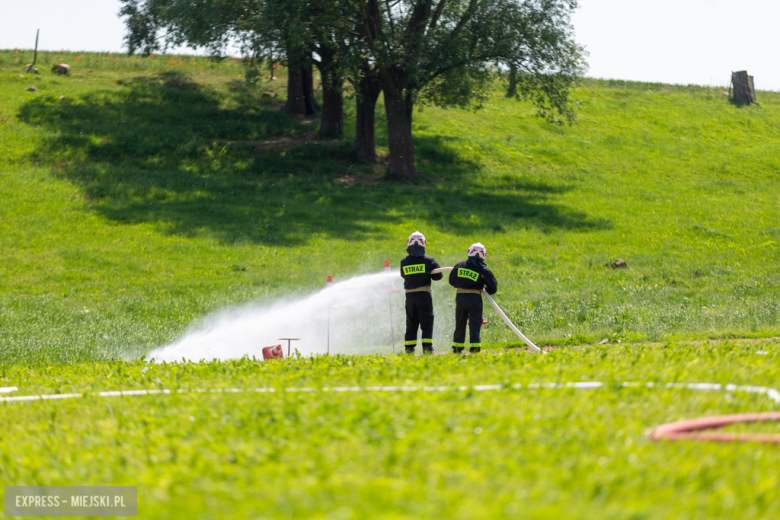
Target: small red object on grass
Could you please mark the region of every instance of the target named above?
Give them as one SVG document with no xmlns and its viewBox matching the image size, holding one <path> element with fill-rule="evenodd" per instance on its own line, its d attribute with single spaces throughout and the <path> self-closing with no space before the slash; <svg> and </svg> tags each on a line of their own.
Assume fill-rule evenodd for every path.
<svg viewBox="0 0 780 520">
<path fill-rule="evenodd" d="M 283 350 L 281 345 L 265 347 L 262 350 L 263 360 L 275 359 L 283 359 L 284 357 Z"/>
</svg>

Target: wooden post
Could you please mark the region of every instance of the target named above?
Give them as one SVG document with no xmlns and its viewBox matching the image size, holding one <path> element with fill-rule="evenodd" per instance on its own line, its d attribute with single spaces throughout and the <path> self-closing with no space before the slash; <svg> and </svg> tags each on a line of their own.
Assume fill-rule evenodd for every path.
<svg viewBox="0 0 780 520">
<path fill-rule="evenodd" d="M 34 59 L 32 65 L 35 66 L 37 61 L 37 50 L 39 38 L 39 28 L 36 33 L 36 39 L 34 55 Z"/>
<path fill-rule="evenodd" d="M 756 102 L 756 98 L 753 79 L 753 76 L 748 75 L 747 71 L 740 71 L 736 72 L 732 72 L 733 98 L 736 102 L 745 105 L 749 105 Z"/>
<path fill-rule="evenodd" d="M 37 60 L 37 51 L 39 36 L 39 30 L 40 32 L 39 28 L 36 33 L 36 39 L 34 55 L 34 59 L 32 63 L 28 66 L 26 70 L 28 73 L 31 72 L 37 72 L 37 68 L 35 67 Z"/>
</svg>

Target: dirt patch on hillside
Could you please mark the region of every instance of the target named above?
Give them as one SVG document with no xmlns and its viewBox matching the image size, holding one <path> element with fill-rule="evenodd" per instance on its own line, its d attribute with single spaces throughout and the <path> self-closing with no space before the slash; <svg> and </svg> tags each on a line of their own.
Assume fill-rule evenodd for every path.
<svg viewBox="0 0 780 520">
<path fill-rule="evenodd" d="M 336 183 L 345 184 L 348 186 L 352 186 L 360 184 L 372 186 L 378 185 L 382 178 L 376 176 L 367 176 L 359 177 L 352 175 L 348 175 L 343 177 L 335 179 L 334 182 Z"/>
<path fill-rule="evenodd" d="M 318 144 L 327 146 L 329 148 L 335 148 L 341 145 L 341 141 L 335 139 L 329 140 L 321 140 L 317 139 L 315 134 L 311 133 L 307 133 L 297 136 L 286 136 L 264 141 L 259 141 L 255 142 L 256 146 L 251 155 L 258 156 L 273 150 L 285 150 L 289 148 L 293 148 L 310 144 Z"/>
<path fill-rule="evenodd" d="M 312 133 L 306 133 L 293 136 L 281 136 L 263 141 L 253 140 L 220 140 L 217 142 L 228 144 L 251 147 L 255 149 L 250 153 L 255 156 L 259 156 L 269 151 L 278 150 L 285 150 L 309 144 L 315 144 L 324 145 L 330 148 L 336 148 L 343 143 L 337 139 L 327 140 L 317 139 L 316 134 Z"/>
</svg>

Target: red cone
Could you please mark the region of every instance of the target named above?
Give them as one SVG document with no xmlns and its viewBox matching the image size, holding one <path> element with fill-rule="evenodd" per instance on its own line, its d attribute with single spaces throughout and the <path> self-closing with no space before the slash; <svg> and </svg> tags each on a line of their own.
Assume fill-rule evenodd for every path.
<svg viewBox="0 0 780 520">
<path fill-rule="evenodd" d="M 265 347 L 262 350 L 263 358 L 264 360 L 275 359 L 283 359 L 284 357 L 283 350 L 281 345 Z"/>
</svg>

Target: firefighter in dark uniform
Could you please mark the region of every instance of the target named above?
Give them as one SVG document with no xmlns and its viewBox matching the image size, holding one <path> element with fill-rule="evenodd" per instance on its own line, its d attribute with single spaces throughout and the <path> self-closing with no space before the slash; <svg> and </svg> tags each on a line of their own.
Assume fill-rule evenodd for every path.
<svg viewBox="0 0 780 520">
<path fill-rule="evenodd" d="M 422 329 L 422 345 L 424 354 L 433 354 L 433 334 L 434 316 L 431 292 L 431 280 L 442 280 L 443 273 L 431 274 L 431 271 L 440 267 L 438 263 L 430 256 L 425 254 L 426 239 L 420 232 L 414 232 L 409 237 L 407 247 L 408 256 L 401 260 L 400 267 L 401 275 L 404 279 L 404 287 L 406 294 L 405 308 L 406 316 L 405 351 L 409 354 L 414 354 L 417 343 L 417 335 L 418 327 Z"/>
<path fill-rule="evenodd" d="M 481 243 L 476 243 L 469 248 L 468 259 L 455 265 L 449 276 L 449 283 L 457 289 L 456 302 L 456 326 L 453 341 L 453 353 L 462 353 L 465 346 L 466 325 L 468 321 L 470 336 L 470 353 L 480 353 L 481 345 L 480 333 L 483 320 L 483 304 L 481 292 L 483 288 L 491 295 L 496 294 L 498 285 L 496 278 L 485 263 L 486 249 Z"/>
</svg>

